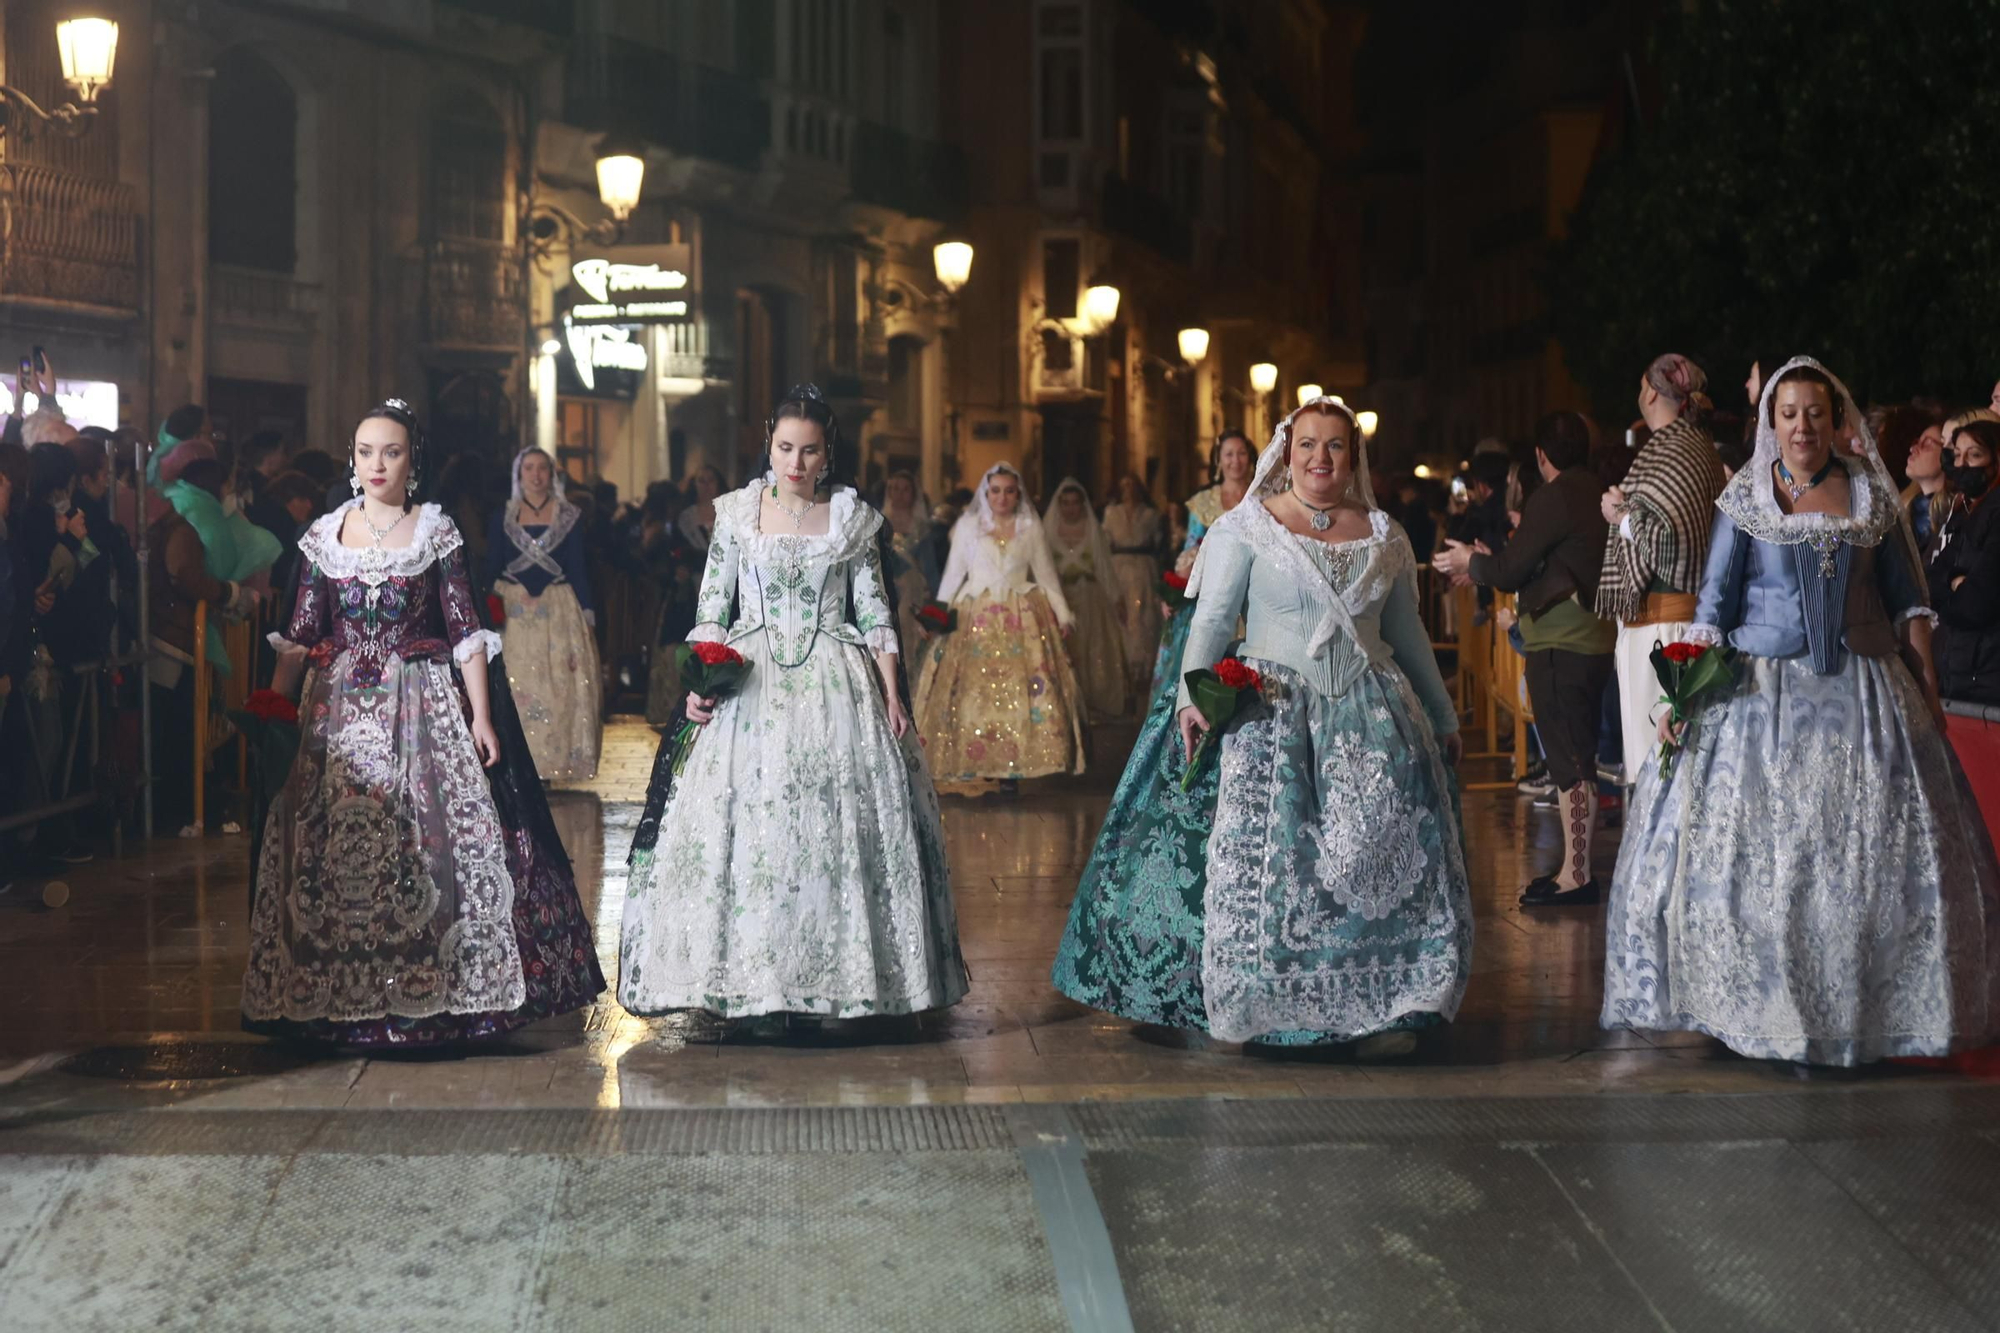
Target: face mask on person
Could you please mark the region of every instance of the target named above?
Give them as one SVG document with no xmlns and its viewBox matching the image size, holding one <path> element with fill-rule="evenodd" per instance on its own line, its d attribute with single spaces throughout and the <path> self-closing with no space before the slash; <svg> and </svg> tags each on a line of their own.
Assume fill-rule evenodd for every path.
<svg viewBox="0 0 2000 1333">
<path fill-rule="evenodd" d="M 1969 499 L 1976 500 L 1982 497 L 1992 484 L 1992 478 L 1989 469 L 1981 467 L 1961 465 L 1954 463 L 1945 469 L 1952 486 Z"/>
</svg>

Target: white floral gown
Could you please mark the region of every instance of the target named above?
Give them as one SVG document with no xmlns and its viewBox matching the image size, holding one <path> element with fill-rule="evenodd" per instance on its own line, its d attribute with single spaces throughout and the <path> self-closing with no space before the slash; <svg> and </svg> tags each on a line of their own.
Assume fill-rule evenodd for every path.
<svg viewBox="0 0 2000 1333">
<path fill-rule="evenodd" d="M 915 1012 L 951 1005 L 966 991 L 936 794 L 914 731 L 898 741 L 892 733 L 872 653 L 897 650 L 897 627 L 885 593 L 877 540 L 882 517 L 845 487 L 833 494 L 825 535 L 766 534 L 760 530 L 760 487 L 752 485 L 720 499 L 691 642 L 726 642 L 751 664 L 744 686 L 720 702 L 666 798 L 652 851 L 635 855 L 623 918 L 618 999 L 635 1014 L 698 1008 L 729 1017 L 788 1012 L 844 1017 Z"/>
</svg>

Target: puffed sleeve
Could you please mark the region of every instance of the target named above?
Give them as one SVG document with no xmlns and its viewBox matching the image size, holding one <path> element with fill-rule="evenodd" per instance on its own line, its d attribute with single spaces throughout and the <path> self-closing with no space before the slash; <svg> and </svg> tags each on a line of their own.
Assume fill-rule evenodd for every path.
<svg viewBox="0 0 2000 1333">
<path fill-rule="evenodd" d="M 1233 638 L 1247 599 L 1253 563 L 1251 546 L 1225 529 L 1210 533 L 1204 545 L 1202 576 L 1185 647 L 1178 669 L 1177 709 L 1186 707 L 1190 701 L 1184 678 L 1188 672 L 1214 667 Z"/>
<path fill-rule="evenodd" d="M 488 662 L 500 656 L 502 640 L 498 633 L 484 628 L 478 615 L 468 574 L 465 550 L 461 542 L 454 540 L 445 545 L 438 556 L 439 592 L 448 641 L 455 661 L 462 665 L 483 651 Z M 450 535 L 456 539 L 455 528 Z"/>
<path fill-rule="evenodd" d="M 896 621 L 888 601 L 879 544 L 871 539 L 851 564 L 854 620 L 856 627 L 862 631 L 867 647 L 874 652 L 895 655 L 901 652 Z"/>
<path fill-rule="evenodd" d="M 1381 633 L 1400 669 L 1415 690 L 1436 735 L 1445 737 L 1459 730 L 1459 716 L 1436 660 L 1428 632 L 1420 618 L 1413 554 L 1411 567 L 1399 574 L 1392 584 L 1381 614 Z"/>
<path fill-rule="evenodd" d="M 732 621 L 739 572 L 740 548 L 733 525 L 718 506 L 716 521 L 708 546 L 706 561 L 697 597 L 696 624 L 688 633 L 687 642 L 725 642 L 727 629 Z"/>
<path fill-rule="evenodd" d="M 1045 533 L 1037 527 L 1034 531 L 1028 555 L 1035 582 L 1043 591 L 1050 603 L 1060 625 L 1067 628 L 1074 624 L 1074 616 L 1063 593 L 1061 580 L 1055 565 Z"/>
<path fill-rule="evenodd" d="M 1688 641 L 1713 646 L 1723 643 L 1739 623 L 1752 539 L 1724 512 L 1717 512 L 1701 591 L 1697 601 L 1696 614 L 1688 632 Z"/>
<path fill-rule="evenodd" d="M 975 527 L 961 523 L 952 530 L 949 541 L 949 549 L 943 572 L 937 586 L 937 599 L 949 605 L 965 585 L 969 574 L 969 546 L 979 538 Z"/>
</svg>

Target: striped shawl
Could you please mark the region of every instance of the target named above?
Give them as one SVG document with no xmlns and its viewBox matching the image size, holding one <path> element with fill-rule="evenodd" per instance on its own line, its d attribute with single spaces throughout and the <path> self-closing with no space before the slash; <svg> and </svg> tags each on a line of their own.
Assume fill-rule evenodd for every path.
<svg viewBox="0 0 2000 1333">
<path fill-rule="evenodd" d="M 1649 587 L 1657 581 L 1679 592 L 1699 592 L 1718 498 L 1726 478 L 1710 432 L 1683 418 L 1656 433 L 1639 453 L 1623 485 L 1630 538 L 1614 526 L 1607 542 L 1594 610 L 1601 618 L 1628 621 L 1638 616 Z"/>
</svg>

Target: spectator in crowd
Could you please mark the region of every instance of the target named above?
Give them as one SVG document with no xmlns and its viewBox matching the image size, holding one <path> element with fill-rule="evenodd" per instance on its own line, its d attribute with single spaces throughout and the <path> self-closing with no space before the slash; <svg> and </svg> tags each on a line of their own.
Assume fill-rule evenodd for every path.
<svg viewBox="0 0 2000 1333">
<path fill-rule="evenodd" d="M 276 620 L 280 625 L 289 623 L 296 582 L 299 553 L 298 542 L 312 522 L 322 514 L 324 487 L 304 472 L 287 470 L 268 483 L 248 514 L 252 522 L 272 535 L 279 542 L 280 552 L 272 567 L 270 586 L 278 607 Z"/>
<path fill-rule="evenodd" d="M 289 469 L 303 474 L 320 487 L 323 498 L 327 489 L 339 482 L 342 488 L 339 498 L 344 501 L 351 493 L 346 486 L 346 479 L 338 461 L 329 454 L 317 448 L 308 447 L 300 450 L 289 460 Z"/>
<path fill-rule="evenodd" d="M 1598 586 L 1596 612 L 1620 626 L 1614 656 L 1624 717 L 1621 750 L 1626 785 L 1637 783 L 1638 767 L 1654 746 L 1654 710 L 1659 694 L 1650 657 L 1653 642 L 1683 639 L 1693 619 L 1714 520 L 1714 507 L 1726 479 L 1708 424 L 1712 406 L 1706 394 L 1706 374 L 1687 357 L 1671 353 L 1658 357 L 1642 375 L 1638 407 L 1652 434 L 1634 459 L 1624 485 L 1604 491 L 1600 514 L 1611 527 Z"/>
<path fill-rule="evenodd" d="M 695 472 L 692 484 L 692 501 L 683 511 L 679 520 L 679 529 L 688 546 L 705 557 L 709 546 L 715 523 L 714 503 L 725 487 L 723 475 L 715 466 L 705 464 Z"/>
<path fill-rule="evenodd" d="M 1910 445 L 1905 461 L 1905 470 L 1909 483 L 1902 493 L 1901 500 L 1920 548 L 1928 552 L 1933 538 L 1958 500 L 1948 480 L 1943 422 L 1928 424 Z"/>
<path fill-rule="evenodd" d="M 31 579 L 25 587 L 17 578 L 19 567 L 14 555 L 15 500 L 25 496 L 26 451 L 17 443 L 0 442 L 0 751 L 12 756 L 27 752 L 28 744 L 23 705 L 14 697 L 27 672 L 31 641 L 29 620 L 34 602 L 34 589 Z M 0 763 L 0 813 L 10 813 L 26 802 L 27 765 Z M 11 849 L 0 845 L 0 890 L 11 877 Z"/>
<path fill-rule="evenodd" d="M 114 576 L 116 592 L 113 613 L 120 628 L 120 644 L 129 644 L 136 635 L 136 598 L 138 575 L 136 555 L 127 532 L 112 519 L 111 489 L 120 444 L 115 433 L 100 427 L 84 427 L 68 445 L 78 468 L 71 496 L 72 504 L 81 512 L 91 539 L 110 560 L 102 572 L 110 595 Z M 130 453 L 126 453 L 127 477 L 131 474 Z"/>
<path fill-rule="evenodd" d="M 1927 583 L 1936 587 L 1946 587 L 1954 572 L 1953 546 L 1963 534 L 1970 517 L 1971 506 L 1984 496 L 1972 489 L 1981 486 L 1984 473 L 1982 460 L 1960 457 L 1959 434 L 1965 426 L 1977 423 L 2000 423 L 2000 415 L 1983 408 L 1958 414 L 1946 420 L 1941 430 L 1944 441 L 1946 478 L 1954 494 L 1951 501 L 1932 521 L 1932 534 L 1922 551 Z"/>
<path fill-rule="evenodd" d="M 245 614 L 256 602 L 249 588 L 211 575 L 202 535 L 171 503 L 148 531 L 151 654 L 147 674 L 152 693 L 153 771 L 165 780 L 156 783 L 156 818 L 160 826 L 184 830 L 193 816 L 193 783 L 186 779 L 193 771 L 198 736 L 204 736 L 208 720 L 194 718 L 195 605 L 206 600 L 214 613 Z M 176 473 L 176 481 L 203 492 L 218 508 L 225 474 L 222 464 L 212 456 L 193 459 Z"/>
<path fill-rule="evenodd" d="M 486 568 L 488 545 L 487 520 L 492 507 L 490 471 L 484 458 L 476 452 L 466 451 L 451 455 L 439 472 L 434 501 L 458 528 L 465 545 L 468 571 Z M 329 493 L 327 508 L 328 512 L 353 499 L 347 468 L 340 468 L 334 490 L 339 494 Z"/>
<path fill-rule="evenodd" d="M 1448 526 L 1447 538 L 1468 546 L 1485 545 L 1489 551 L 1497 553 L 1505 543 L 1511 526 L 1507 511 L 1508 485 L 1513 473 L 1513 461 L 1503 446 L 1475 451 L 1466 475 L 1469 492 L 1469 503 L 1464 513 L 1457 516 Z"/>
<path fill-rule="evenodd" d="M 163 421 L 146 466 L 147 500 L 146 522 L 149 526 L 157 522 L 172 505 L 164 492 L 189 464 L 198 459 L 215 459 L 216 453 L 205 408 L 189 403 L 175 409 Z M 119 497 L 119 523 L 136 535 L 136 522 L 133 517 L 137 490 Z"/>
<path fill-rule="evenodd" d="M 242 512 L 248 513 L 254 508 L 268 484 L 287 469 L 287 453 L 282 432 L 267 429 L 254 432 L 237 450 L 234 484 Z"/>
<path fill-rule="evenodd" d="M 1531 882 L 1520 897 L 1525 906 L 1592 905 L 1602 894 L 1589 862 L 1597 817 L 1596 765 L 1602 700 L 1611 675 L 1616 626 L 1596 616 L 1594 609 L 1608 531 L 1599 510 L 1603 487 L 1590 462 L 1590 429 L 1578 413 L 1560 412 L 1544 417 L 1536 429 L 1534 461 L 1541 484 L 1524 503 L 1519 525 L 1498 554 L 1486 554 L 1461 542 L 1449 542 L 1432 563 L 1446 576 L 1517 594 L 1528 690 L 1550 777 L 1559 795 L 1564 826 L 1561 866 Z"/>
</svg>

